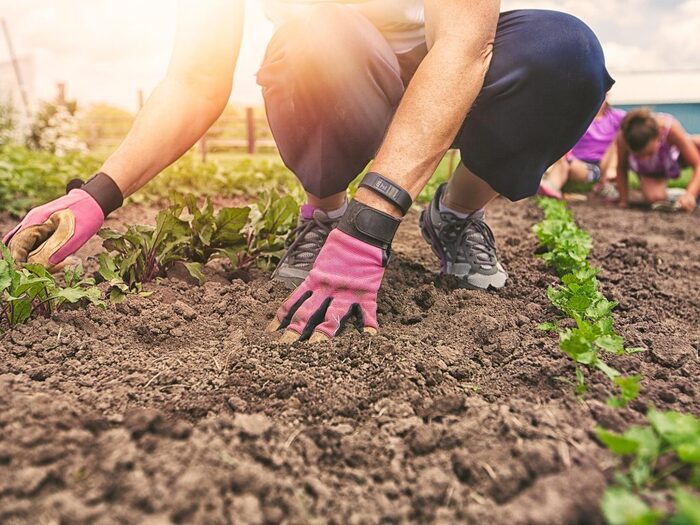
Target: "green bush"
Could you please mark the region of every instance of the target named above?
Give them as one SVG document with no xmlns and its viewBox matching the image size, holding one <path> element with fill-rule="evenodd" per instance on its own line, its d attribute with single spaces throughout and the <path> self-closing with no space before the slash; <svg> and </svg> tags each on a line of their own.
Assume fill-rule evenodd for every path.
<svg viewBox="0 0 700 525">
<path fill-rule="evenodd" d="M 50 201 L 64 194 L 67 182 L 75 178 L 87 178 L 99 169 L 100 161 L 94 157 L 78 153 L 69 153 L 61 157 L 46 152 L 30 150 L 22 146 L 8 144 L 0 147 L 0 211 L 7 211 L 18 217 L 23 215 L 32 208 Z"/>
</svg>

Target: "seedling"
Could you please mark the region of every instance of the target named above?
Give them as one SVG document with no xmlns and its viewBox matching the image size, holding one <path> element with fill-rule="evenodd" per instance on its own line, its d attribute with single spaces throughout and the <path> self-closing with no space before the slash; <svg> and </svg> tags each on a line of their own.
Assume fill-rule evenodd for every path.
<svg viewBox="0 0 700 525">
<path fill-rule="evenodd" d="M 613 453 L 624 458 L 625 470 L 616 476 L 616 484 L 606 490 L 602 503 L 604 516 L 610 525 L 624 525 L 642 523 L 654 524 L 663 522 L 694 525 L 700 522 L 700 500 L 688 490 L 700 490 L 700 420 L 691 415 L 674 412 L 660 412 L 651 409 L 647 415 L 649 424 L 632 426 L 621 434 L 611 432 L 599 427 L 597 431 L 598 438 Z M 664 491 L 672 488 L 676 511 L 670 516 L 649 506 L 645 500 L 662 498 Z"/>
<path fill-rule="evenodd" d="M 597 277 L 598 270 L 590 266 L 587 259 L 592 247 L 590 236 L 578 228 L 564 203 L 551 199 L 540 199 L 539 204 L 544 211 L 545 219 L 533 227 L 542 247 L 546 251 L 539 256 L 553 267 L 561 277 L 560 284 L 548 288 L 547 294 L 553 305 L 576 324 L 575 328 L 561 330 L 558 323 L 552 322 L 540 324 L 540 330 L 559 332 L 560 348 L 575 362 L 576 392 L 582 395 L 587 389 L 582 366 L 601 371 L 619 389 L 619 395 L 607 401 L 611 406 L 620 407 L 635 399 L 639 395 L 641 377 L 637 375 L 625 376 L 599 358 L 602 351 L 618 355 L 640 352 L 639 348 L 626 348 L 623 338 L 614 331 L 613 312 L 618 303 L 609 300 L 600 292 Z"/>
<path fill-rule="evenodd" d="M 99 256 L 101 276 L 111 284 L 110 298 L 114 301 L 122 301 L 127 293 L 142 293 L 142 285 L 162 276 L 177 262 L 182 262 L 191 275 L 201 283 L 205 280 L 202 270 L 203 265 L 216 258 L 228 258 L 236 269 L 245 269 L 254 264 L 267 270 L 281 258 L 285 245 L 298 216 L 299 208 L 292 196 L 281 197 L 275 193 L 264 193 L 259 203 L 251 207 L 223 208 L 216 213 L 209 198 L 201 209 L 194 194 L 175 198 L 169 207 L 158 214 L 155 226 L 130 225 L 124 233 L 110 229 L 102 229 L 99 234 L 104 240 L 104 248 L 113 254 L 104 253 Z"/>
<path fill-rule="evenodd" d="M 2 254 L 0 261 L 0 330 L 24 323 L 31 318 L 43 316 L 48 317 L 68 304 L 83 303 L 105 308 L 101 291 L 96 287 L 94 279 L 84 278 L 82 267 L 68 268 L 64 271 L 65 286 L 60 286 L 52 274 L 43 266 L 36 264 L 27 264 L 19 268 L 5 245 L 0 242 L 0 250 Z"/>
</svg>

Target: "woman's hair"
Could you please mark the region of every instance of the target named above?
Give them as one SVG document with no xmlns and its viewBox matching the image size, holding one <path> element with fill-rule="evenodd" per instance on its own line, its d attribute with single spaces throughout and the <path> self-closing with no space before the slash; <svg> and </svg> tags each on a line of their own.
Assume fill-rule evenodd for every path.
<svg viewBox="0 0 700 525">
<path fill-rule="evenodd" d="M 621 128 L 624 139 L 631 150 L 636 152 L 644 149 L 651 141 L 659 136 L 659 126 L 651 110 L 647 108 L 641 108 L 629 112 L 622 122 Z"/>
</svg>

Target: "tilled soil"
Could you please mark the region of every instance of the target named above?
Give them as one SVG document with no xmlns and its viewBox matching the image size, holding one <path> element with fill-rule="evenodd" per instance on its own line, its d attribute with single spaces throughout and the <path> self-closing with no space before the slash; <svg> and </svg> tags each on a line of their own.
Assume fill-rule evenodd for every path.
<svg viewBox="0 0 700 525">
<path fill-rule="evenodd" d="M 559 351 L 556 338 L 537 330 L 538 323 L 555 318 L 544 291 L 557 278 L 532 256 L 537 244 L 529 229 L 541 217 L 533 203 L 496 203 L 490 215 L 503 262 L 512 278 L 500 294 L 456 289 L 449 280 L 438 278 L 436 260 L 419 235 L 414 212 L 402 227 L 379 301 L 381 332 L 376 338 L 353 333 L 327 345 L 283 345 L 262 331 L 288 292 L 261 273 L 231 282 L 221 274 L 200 288 L 171 278 L 151 287 L 156 293 L 104 311 L 93 309 L 63 312 L 48 320 L 35 320 L 3 336 L 0 346 L 0 523 L 177 523 L 228 524 L 379 523 L 600 524 L 599 498 L 617 463 L 593 437 L 596 424 L 619 430 L 641 419 L 648 406 L 699 413 L 700 287 L 700 230 L 697 217 L 619 210 L 589 203 L 575 206 L 576 219 L 595 237 L 594 263 L 602 268 L 601 279 L 605 292 L 620 302 L 616 325 L 631 345 L 648 348 L 646 353 L 610 360 L 620 371 L 644 373 L 643 394 L 627 409 L 617 412 L 604 404 L 613 389 L 596 373 L 589 377 L 590 393 L 581 400 L 572 395 L 573 366 Z"/>
</svg>

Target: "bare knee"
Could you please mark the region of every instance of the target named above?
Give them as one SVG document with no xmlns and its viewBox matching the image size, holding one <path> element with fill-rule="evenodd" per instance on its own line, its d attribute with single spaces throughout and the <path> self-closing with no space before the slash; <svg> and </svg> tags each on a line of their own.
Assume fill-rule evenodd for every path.
<svg viewBox="0 0 700 525">
<path fill-rule="evenodd" d="M 667 190 L 665 185 L 660 184 L 656 184 L 653 186 L 642 184 L 642 191 L 645 201 L 649 204 L 653 204 L 659 202 L 665 201 L 667 198 Z"/>
</svg>

